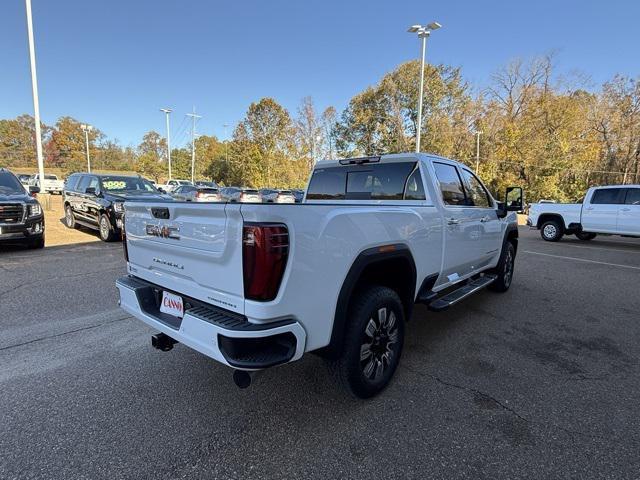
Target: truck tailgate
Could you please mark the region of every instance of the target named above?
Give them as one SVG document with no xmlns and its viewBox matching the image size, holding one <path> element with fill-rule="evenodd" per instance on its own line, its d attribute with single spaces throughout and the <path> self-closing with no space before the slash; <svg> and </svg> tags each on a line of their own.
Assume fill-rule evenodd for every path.
<svg viewBox="0 0 640 480">
<path fill-rule="evenodd" d="M 244 314 L 244 304 L 242 254 L 242 218 L 238 204 L 160 202 L 156 203 L 136 202 L 125 202 L 125 217 L 129 263 L 129 273 L 179 294 L 187 295 L 213 305 Z"/>
</svg>

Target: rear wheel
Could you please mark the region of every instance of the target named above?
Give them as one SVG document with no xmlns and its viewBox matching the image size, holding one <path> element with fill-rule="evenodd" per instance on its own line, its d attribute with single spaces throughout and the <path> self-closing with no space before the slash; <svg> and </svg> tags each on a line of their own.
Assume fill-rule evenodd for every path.
<svg viewBox="0 0 640 480">
<path fill-rule="evenodd" d="M 388 385 L 398 365 L 403 347 L 405 323 L 403 305 L 397 293 L 388 287 L 374 286 L 360 293 L 355 299 L 349 311 L 349 317 L 345 332 L 343 349 L 338 359 L 330 363 L 330 369 L 344 387 L 353 395 L 360 398 L 368 398 L 377 394 Z"/>
<path fill-rule="evenodd" d="M 556 242 L 560 240 L 564 234 L 563 229 L 559 222 L 555 220 L 551 220 L 543 223 L 540 230 L 541 236 L 544 240 L 552 242 Z"/>
<path fill-rule="evenodd" d="M 588 241 L 594 239 L 597 235 L 596 233 L 586 232 L 577 232 L 575 234 L 577 238 L 583 241 Z"/>
<path fill-rule="evenodd" d="M 108 218 L 106 214 L 101 214 L 99 222 L 99 231 L 101 240 L 105 242 L 110 242 L 114 240 L 115 236 L 111 223 Z"/>
</svg>

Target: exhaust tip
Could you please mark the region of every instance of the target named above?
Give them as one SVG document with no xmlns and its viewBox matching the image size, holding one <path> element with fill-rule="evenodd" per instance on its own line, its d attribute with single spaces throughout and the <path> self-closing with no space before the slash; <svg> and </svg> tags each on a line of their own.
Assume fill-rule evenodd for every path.
<svg viewBox="0 0 640 480">
<path fill-rule="evenodd" d="M 233 380 L 237 387 L 241 389 L 247 389 L 251 384 L 251 375 L 249 372 L 240 370 L 234 370 L 233 375 Z"/>
</svg>

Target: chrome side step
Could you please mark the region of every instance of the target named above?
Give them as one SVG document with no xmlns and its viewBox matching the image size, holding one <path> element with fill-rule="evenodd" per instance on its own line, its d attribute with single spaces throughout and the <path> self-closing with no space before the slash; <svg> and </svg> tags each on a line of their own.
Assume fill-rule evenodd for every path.
<svg viewBox="0 0 640 480">
<path fill-rule="evenodd" d="M 463 285 L 459 288 L 441 297 L 434 300 L 427 305 L 429 309 L 437 312 L 445 310 L 458 302 L 484 288 L 495 281 L 498 276 L 486 274 L 478 278 Z"/>
</svg>

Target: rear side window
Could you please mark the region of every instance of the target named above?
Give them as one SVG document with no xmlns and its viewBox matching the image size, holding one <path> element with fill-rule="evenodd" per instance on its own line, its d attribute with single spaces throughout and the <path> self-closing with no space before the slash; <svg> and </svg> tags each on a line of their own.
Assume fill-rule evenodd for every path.
<svg viewBox="0 0 640 480">
<path fill-rule="evenodd" d="M 462 176 L 465 183 L 464 184 L 467 195 L 467 205 L 488 208 L 491 206 L 491 202 L 488 193 L 477 178 L 469 171 L 465 169 L 462 169 Z"/>
<path fill-rule="evenodd" d="M 627 190 L 625 204 L 632 205 L 640 205 L 640 188 L 631 188 Z"/>
<path fill-rule="evenodd" d="M 619 188 L 603 188 L 595 191 L 593 196 L 591 200 L 591 204 L 620 204 L 624 203 L 625 189 Z"/>
<path fill-rule="evenodd" d="M 426 200 L 426 197 L 420 173 L 420 170 L 416 168 L 407 180 L 405 189 L 404 198 L 406 200 Z"/>
<path fill-rule="evenodd" d="M 77 186 L 76 191 L 83 193 L 84 193 L 86 189 L 89 185 L 90 177 L 85 175 L 81 176 Z"/>
<path fill-rule="evenodd" d="M 460 178 L 455 167 L 451 165 L 437 162 L 434 162 L 434 167 L 439 184 L 443 200 L 445 204 L 449 205 L 464 206 L 466 202 L 463 186 Z"/>
<path fill-rule="evenodd" d="M 72 175 L 67 179 L 66 184 L 66 189 L 71 191 L 75 191 L 78 184 L 78 181 L 80 177 L 79 175 Z"/>
</svg>

